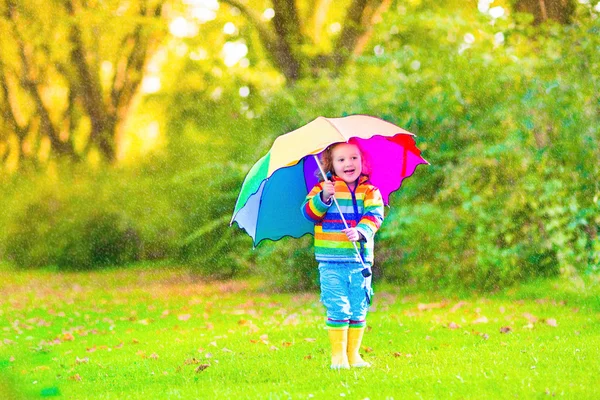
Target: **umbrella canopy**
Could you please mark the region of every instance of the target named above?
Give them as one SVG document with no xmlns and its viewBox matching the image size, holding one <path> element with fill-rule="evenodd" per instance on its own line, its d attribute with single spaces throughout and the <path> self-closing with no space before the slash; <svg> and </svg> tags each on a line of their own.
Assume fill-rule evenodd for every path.
<svg viewBox="0 0 600 400">
<path fill-rule="evenodd" d="M 277 240 L 285 236 L 299 237 L 307 233 L 312 233 L 315 225 L 303 217 L 300 208 L 307 194 L 318 181 L 318 168 L 313 156 L 319 154 L 330 145 L 334 143 L 351 141 L 359 146 L 368 166 L 367 170 L 371 183 L 379 188 L 385 204 L 389 203 L 389 194 L 400 187 L 404 179 L 412 175 L 419 164 L 428 164 L 421 156 L 415 145 L 413 134 L 395 125 L 375 117 L 363 115 L 353 115 L 341 118 L 331 118 L 319 117 L 303 127 L 278 137 L 267 154 L 252 167 L 245 179 L 235 207 L 231 223 L 235 222 L 253 238 L 254 245 L 265 239 Z"/>
</svg>

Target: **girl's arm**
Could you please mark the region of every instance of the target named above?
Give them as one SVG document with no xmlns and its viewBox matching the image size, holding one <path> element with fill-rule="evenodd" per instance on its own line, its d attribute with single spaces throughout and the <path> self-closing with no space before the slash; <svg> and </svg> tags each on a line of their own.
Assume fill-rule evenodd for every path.
<svg viewBox="0 0 600 400">
<path fill-rule="evenodd" d="M 368 241 L 372 240 L 375 234 L 382 224 L 384 217 L 384 205 L 380 190 L 374 187 L 365 193 L 363 215 L 356 227 L 357 231 Z"/>
<path fill-rule="evenodd" d="M 324 203 L 321 196 L 322 190 L 322 183 L 318 183 L 320 184 L 315 185 L 311 191 L 310 191 L 301 207 L 302 212 L 305 218 L 314 223 L 321 221 L 332 203 L 331 199 L 328 203 Z"/>
</svg>

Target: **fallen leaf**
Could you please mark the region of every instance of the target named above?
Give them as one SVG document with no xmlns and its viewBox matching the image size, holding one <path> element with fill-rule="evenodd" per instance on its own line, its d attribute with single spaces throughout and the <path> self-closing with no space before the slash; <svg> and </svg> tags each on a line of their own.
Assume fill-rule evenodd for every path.
<svg viewBox="0 0 600 400">
<path fill-rule="evenodd" d="M 480 317 L 476 319 L 471 323 L 475 324 L 482 324 L 487 323 L 489 322 L 487 317 L 483 316 Z"/>
<path fill-rule="evenodd" d="M 552 318 L 550 318 L 545 320 L 546 324 L 550 326 L 557 327 L 557 323 L 556 319 Z"/>
<path fill-rule="evenodd" d="M 148 358 L 153 359 L 158 359 L 159 357 L 156 353 L 152 353 Z"/>
<path fill-rule="evenodd" d="M 79 381 L 83 380 L 82 379 L 80 375 L 79 374 L 75 374 L 75 375 L 69 377 L 70 380 Z"/>
<path fill-rule="evenodd" d="M 460 326 L 454 322 L 451 322 L 448 324 L 448 328 L 451 329 L 456 329 L 460 328 Z"/>
<path fill-rule="evenodd" d="M 196 373 L 201 372 L 205 370 L 210 367 L 210 364 L 200 364 L 195 370 Z"/>
<path fill-rule="evenodd" d="M 364 353 L 369 353 L 373 351 L 373 348 L 367 346 L 363 346 L 362 349 L 366 352 Z"/>
<path fill-rule="evenodd" d="M 87 363 L 89 362 L 89 358 L 87 357 L 82 358 L 76 357 L 76 364 L 82 364 Z"/>
<path fill-rule="evenodd" d="M 182 314 L 178 315 L 178 320 L 182 321 L 186 321 L 190 319 L 191 318 L 191 314 Z"/>
<path fill-rule="evenodd" d="M 512 330 L 512 328 L 508 326 L 505 326 L 500 328 L 500 333 L 510 333 Z"/>
<path fill-rule="evenodd" d="M 523 316 L 524 317 L 527 319 L 529 323 L 534 324 L 538 321 L 538 318 L 533 315 L 529 313 L 524 313 Z"/>
<path fill-rule="evenodd" d="M 446 307 L 447 303 L 448 302 L 439 302 L 435 303 L 428 303 L 430 304 L 419 303 L 417 307 L 419 311 L 424 311 L 434 309 L 438 309 Z"/>
<path fill-rule="evenodd" d="M 187 359 L 184 361 L 184 365 L 188 365 L 199 364 L 200 362 L 199 360 L 195 358 L 190 358 L 192 359 Z"/>
<path fill-rule="evenodd" d="M 298 314 L 292 314 L 288 316 L 287 316 L 283 322 L 282 324 L 285 325 L 298 325 L 300 321 L 298 317 Z"/>
<path fill-rule="evenodd" d="M 290 342 L 282 342 L 282 346 L 284 347 L 288 347 L 292 346 L 292 343 Z"/>
<path fill-rule="evenodd" d="M 233 351 L 229 349 L 224 347 L 222 350 L 224 352 L 229 353 L 233 353 Z"/>
<path fill-rule="evenodd" d="M 66 333 L 62 335 L 61 340 L 64 341 L 73 341 L 75 338 L 73 334 L 71 333 Z"/>
<path fill-rule="evenodd" d="M 303 358 L 305 359 L 312 359 L 313 358 L 312 355 L 308 355 Z"/>
<path fill-rule="evenodd" d="M 278 351 L 280 349 L 275 346 L 272 346 L 271 345 L 270 350 L 274 351 Z"/>
<path fill-rule="evenodd" d="M 314 342 L 318 339 L 314 338 L 305 338 L 304 340 L 307 342 Z"/>
<path fill-rule="evenodd" d="M 464 301 L 460 301 L 454 305 L 450 310 L 450 312 L 454 313 L 455 312 L 459 309 L 468 304 L 468 303 Z"/>
</svg>

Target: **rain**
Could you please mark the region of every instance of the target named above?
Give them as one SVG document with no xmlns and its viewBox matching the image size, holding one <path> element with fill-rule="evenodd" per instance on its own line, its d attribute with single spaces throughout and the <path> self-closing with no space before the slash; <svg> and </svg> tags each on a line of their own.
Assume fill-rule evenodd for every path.
<svg viewBox="0 0 600 400">
<path fill-rule="evenodd" d="M 292 0 L 266 2 L 231 0 L 140 0 L 40 2 L 7 0 L 0 4 L 0 320 L 0 398 L 60 397 L 81 399 L 136 398 L 350 398 L 354 399 L 594 397 L 600 357 L 600 77 L 600 2 L 578 0 L 443 2 L 422 0 L 345 2 Z M 342 142 L 346 157 L 336 169 L 334 154 Z M 343 264 L 345 281 L 337 284 L 331 272 Z M 316 161 L 330 166 L 321 173 Z M 332 295 L 331 284 L 344 293 Z"/>
</svg>

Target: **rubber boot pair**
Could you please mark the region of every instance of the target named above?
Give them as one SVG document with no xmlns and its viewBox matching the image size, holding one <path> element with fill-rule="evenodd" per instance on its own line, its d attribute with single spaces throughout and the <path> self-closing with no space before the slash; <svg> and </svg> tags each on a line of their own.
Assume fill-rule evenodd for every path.
<svg viewBox="0 0 600 400">
<path fill-rule="evenodd" d="M 331 369 L 347 369 L 351 367 L 369 367 L 370 365 L 361 358 L 359 351 L 365 328 L 329 328 L 329 336 L 332 348 Z"/>
</svg>

